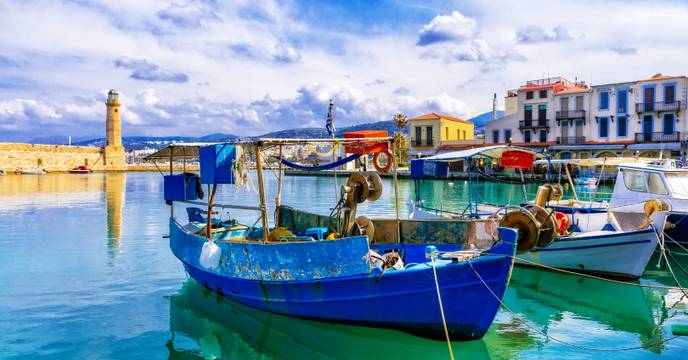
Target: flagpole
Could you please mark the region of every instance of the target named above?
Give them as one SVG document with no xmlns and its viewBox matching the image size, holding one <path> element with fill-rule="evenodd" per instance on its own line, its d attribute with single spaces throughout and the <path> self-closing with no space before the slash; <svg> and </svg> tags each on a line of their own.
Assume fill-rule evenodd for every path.
<svg viewBox="0 0 688 360">
<path fill-rule="evenodd" d="M 336 136 L 336 129 L 334 124 L 334 120 L 332 111 L 333 107 L 333 102 L 331 98 L 330 100 L 328 110 L 327 120 L 326 127 L 332 138 L 334 140 Z M 337 170 L 336 165 L 333 169 L 333 173 L 335 188 L 334 186 L 335 192 L 335 203 L 339 202 L 339 193 L 337 177 Z M 333 157 L 333 161 L 336 162 L 337 160 L 337 143 L 333 141 L 332 147 Z"/>
</svg>

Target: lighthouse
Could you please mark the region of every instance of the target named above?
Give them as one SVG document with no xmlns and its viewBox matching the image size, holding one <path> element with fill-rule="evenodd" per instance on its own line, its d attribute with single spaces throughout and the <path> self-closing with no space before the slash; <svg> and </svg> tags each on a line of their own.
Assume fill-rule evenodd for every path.
<svg viewBox="0 0 688 360">
<path fill-rule="evenodd" d="M 126 170 L 126 164 L 124 150 L 122 143 L 121 127 L 120 108 L 119 93 L 113 89 L 108 92 L 107 98 L 105 102 L 106 106 L 106 140 L 103 155 L 103 164 L 106 169 L 111 170 Z"/>
</svg>

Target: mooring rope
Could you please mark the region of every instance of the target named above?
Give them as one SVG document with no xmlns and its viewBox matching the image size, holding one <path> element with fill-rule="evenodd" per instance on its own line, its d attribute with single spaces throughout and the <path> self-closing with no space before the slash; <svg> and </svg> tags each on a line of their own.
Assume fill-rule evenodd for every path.
<svg viewBox="0 0 688 360">
<path fill-rule="evenodd" d="M 467 261 L 469 265 L 478 278 L 490 293 L 501 305 L 507 311 L 516 319 L 532 330 L 542 335 L 548 339 L 564 345 L 588 351 L 609 352 L 616 352 L 637 350 L 654 347 L 668 342 L 679 337 L 678 335 L 671 337 L 667 339 L 658 341 L 654 343 L 631 347 L 621 348 L 598 348 L 575 344 L 553 337 L 542 330 L 531 324 L 506 305 L 499 296 L 498 297 L 472 265 L 472 261 Z"/>
<path fill-rule="evenodd" d="M 452 348 L 445 317 L 442 303 L 438 281 L 434 260 L 438 253 L 438 252 L 429 254 L 431 261 L 432 266 L 435 285 L 440 311 L 441 316 L 448 347 L 450 359 L 453 360 L 454 358 Z"/>
</svg>

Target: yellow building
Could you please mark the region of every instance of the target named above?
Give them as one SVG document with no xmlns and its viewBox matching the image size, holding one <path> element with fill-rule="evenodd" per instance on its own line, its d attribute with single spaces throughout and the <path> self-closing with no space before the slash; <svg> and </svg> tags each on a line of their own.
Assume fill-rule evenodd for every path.
<svg viewBox="0 0 688 360">
<path fill-rule="evenodd" d="M 432 151 L 436 151 L 442 144 L 447 142 L 470 141 L 474 139 L 474 124 L 468 121 L 447 115 L 433 113 L 429 113 L 415 117 L 409 120 L 410 149 L 411 153 L 421 155 Z"/>
</svg>

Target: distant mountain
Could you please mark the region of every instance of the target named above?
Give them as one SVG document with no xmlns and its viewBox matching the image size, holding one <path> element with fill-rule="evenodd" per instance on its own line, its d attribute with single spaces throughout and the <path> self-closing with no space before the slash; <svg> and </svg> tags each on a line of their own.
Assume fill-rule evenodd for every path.
<svg viewBox="0 0 688 360">
<path fill-rule="evenodd" d="M 148 148 L 159 149 L 172 142 L 216 142 L 233 141 L 241 137 L 233 134 L 216 133 L 198 137 L 172 136 L 157 137 L 151 136 L 126 136 L 122 138 L 123 145 L 127 151 L 139 150 Z M 251 138 L 294 138 L 315 139 L 328 137 L 327 130 L 323 127 L 321 128 L 299 128 L 276 131 L 253 137 Z M 337 137 L 342 137 L 344 132 L 367 130 L 386 130 L 390 135 L 394 133 L 395 129 L 393 121 L 378 121 L 380 122 L 367 123 L 339 128 L 336 133 Z M 101 147 L 105 145 L 105 138 L 92 138 L 88 140 L 73 141 L 72 145 L 91 146 L 97 146 Z M 34 139 L 31 143 L 54 144 L 65 144 L 64 137 L 59 136 Z"/>
<path fill-rule="evenodd" d="M 34 144 L 48 144 L 61 145 L 65 145 L 69 143 L 69 136 L 59 135 L 55 135 L 51 136 L 41 137 L 35 138 L 30 140 L 29 143 Z M 98 135 L 89 135 L 91 136 L 86 136 L 72 137 L 72 144 L 76 144 L 78 142 L 86 141 L 94 138 Z"/>
<path fill-rule="evenodd" d="M 488 123 L 492 121 L 492 111 L 489 111 L 476 116 L 468 120 L 472 122 L 473 122 L 476 128 L 481 128 L 488 124 Z M 497 114 L 497 118 L 500 118 L 504 116 L 504 111 L 498 109 Z"/>
</svg>

